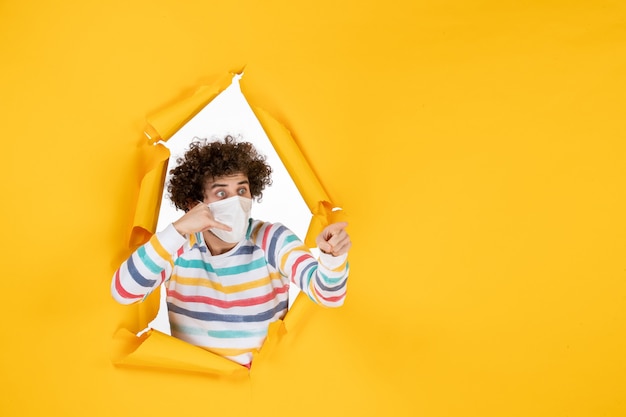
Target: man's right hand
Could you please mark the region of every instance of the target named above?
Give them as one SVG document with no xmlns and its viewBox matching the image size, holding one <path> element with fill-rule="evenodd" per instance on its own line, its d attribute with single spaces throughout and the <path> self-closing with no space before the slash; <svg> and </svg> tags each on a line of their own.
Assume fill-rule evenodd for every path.
<svg viewBox="0 0 626 417">
<path fill-rule="evenodd" d="M 215 220 L 212 213 L 207 205 L 203 203 L 199 203 L 183 215 L 183 216 L 173 223 L 174 228 L 182 235 L 187 235 L 198 232 L 203 232 L 212 228 L 221 229 L 227 231 L 232 231 L 231 227 L 228 226 Z"/>
</svg>

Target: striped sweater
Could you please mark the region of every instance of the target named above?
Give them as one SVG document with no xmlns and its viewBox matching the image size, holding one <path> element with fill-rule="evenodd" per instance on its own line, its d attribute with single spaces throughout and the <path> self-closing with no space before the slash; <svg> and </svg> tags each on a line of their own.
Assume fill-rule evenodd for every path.
<svg viewBox="0 0 626 417">
<path fill-rule="evenodd" d="M 114 274 L 111 286 L 112 296 L 121 304 L 131 304 L 142 300 L 165 281 L 168 312 L 173 336 L 249 367 L 252 359 L 252 353 L 260 348 L 267 334 L 269 324 L 284 317 L 288 309 L 289 284 L 296 284 L 313 302 L 330 307 L 338 307 L 344 303 L 349 268 L 346 255 L 335 257 L 321 253 L 318 261 L 295 235 L 283 225 L 251 220 L 246 238 L 227 253 L 212 256 L 200 232 L 183 238 L 171 224 L 134 252 Z"/>
</svg>

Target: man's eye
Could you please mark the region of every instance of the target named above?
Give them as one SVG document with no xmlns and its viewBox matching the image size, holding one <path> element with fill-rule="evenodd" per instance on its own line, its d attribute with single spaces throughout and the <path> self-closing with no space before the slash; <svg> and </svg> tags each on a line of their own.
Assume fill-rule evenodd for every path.
<svg viewBox="0 0 626 417">
<path fill-rule="evenodd" d="M 241 188 L 240 190 L 239 188 L 238 194 L 241 195 L 245 195 L 247 191 L 247 189 L 245 188 Z"/>
<path fill-rule="evenodd" d="M 224 191 L 218 191 L 216 194 L 217 197 L 221 198 L 226 197 L 226 192 Z"/>
</svg>

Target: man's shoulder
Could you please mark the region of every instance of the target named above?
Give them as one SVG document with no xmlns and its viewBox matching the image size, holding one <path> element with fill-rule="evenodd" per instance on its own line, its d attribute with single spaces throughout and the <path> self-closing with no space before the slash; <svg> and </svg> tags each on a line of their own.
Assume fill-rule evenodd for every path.
<svg viewBox="0 0 626 417">
<path fill-rule="evenodd" d="M 257 219 L 250 219 L 250 224 L 248 238 L 255 242 L 260 242 L 267 239 L 270 236 L 287 233 L 288 234 L 294 234 L 291 230 L 281 223 L 277 222 L 275 223 L 261 220 Z"/>
<path fill-rule="evenodd" d="M 275 229 L 282 228 L 288 229 L 283 223 L 266 221 L 258 219 L 251 218 L 250 221 L 250 229 L 261 228 L 271 228 Z"/>
</svg>

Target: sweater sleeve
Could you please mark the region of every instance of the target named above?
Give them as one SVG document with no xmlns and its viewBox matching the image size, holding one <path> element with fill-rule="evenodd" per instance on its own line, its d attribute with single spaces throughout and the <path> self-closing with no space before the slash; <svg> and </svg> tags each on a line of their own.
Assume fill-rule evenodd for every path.
<svg viewBox="0 0 626 417">
<path fill-rule="evenodd" d="M 121 304 L 131 304 L 142 300 L 161 284 L 171 276 L 174 263 L 175 254 L 186 243 L 186 238 L 180 235 L 171 224 L 162 231 L 157 233 L 145 244 L 140 247 L 121 265 L 112 278 L 111 291 L 113 298 Z"/>
<path fill-rule="evenodd" d="M 337 257 L 327 254 L 321 253 L 318 261 L 304 244 L 291 230 L 279 223 L 272 224 L 264 223 L 256 235 L 257 243 L 265 250 L 268 261 L 273 266 L 292 283 L 296 285 L 315 303 L 329 307 L 338 307 L 343 305 L 346 296 L 347 280 L 349 273 L 349 264 L 347 258 L 347 254 Z"/>
</svg>

